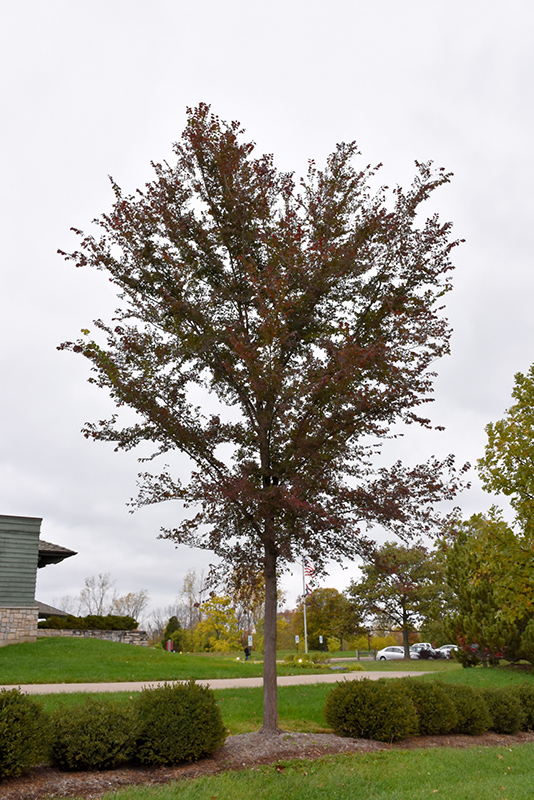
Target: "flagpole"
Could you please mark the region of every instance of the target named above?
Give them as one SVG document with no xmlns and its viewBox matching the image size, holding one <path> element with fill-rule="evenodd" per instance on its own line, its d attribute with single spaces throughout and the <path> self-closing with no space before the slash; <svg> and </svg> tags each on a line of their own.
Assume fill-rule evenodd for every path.
<svg viewBox="0 0 534 800">
<path fill-rule="evenodd" d="M 307 628 L 306 603 L 307 589 L 306 585 L 305 570 L 305 561 L 302 564 L 303 588 L 303 607 L 304 629 L 305 652 L 307 655 L 308 651 Z"/>
</svg>

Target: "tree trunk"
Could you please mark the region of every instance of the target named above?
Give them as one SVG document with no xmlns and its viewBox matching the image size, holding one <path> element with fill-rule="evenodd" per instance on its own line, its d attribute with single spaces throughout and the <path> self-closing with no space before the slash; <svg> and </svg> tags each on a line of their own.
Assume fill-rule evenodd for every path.
<svg viewBox="0 0 534 800">
<path fill-rule="evenodd" d="M 403 604 L 402 609 L 402 632 L 403 636 L 404 658 L 408 659 L 410 658 L 409 629 L 409 624 L 408 615 Z"/>
<path fill-rule="evenodd" d="M 266 734 L 279 733 L 278 722 L 277 697 L 276 652 L 277 592 L 276 557 L 276 552 L 272 543 L 266 542 L 265 547 L 264 567 L 265 587 L 264 647 L 263 690 L 263 725 L 260 732 Z"/>
</svg>

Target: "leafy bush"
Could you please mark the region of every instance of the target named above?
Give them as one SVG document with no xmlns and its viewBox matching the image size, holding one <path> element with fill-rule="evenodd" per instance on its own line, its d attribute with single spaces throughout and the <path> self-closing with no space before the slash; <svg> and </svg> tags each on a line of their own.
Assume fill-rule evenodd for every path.
<svg viewBox="0 0 534 800">
<path fill-rule="evenodd" d="M 522 727 L 525 730 L 534 730 L 534 685 L 530 684 L 522 684 L 514 688 L 516 692 L 523 710 L 524 717 Z"/>
<path fill-rule="evenodd" d="M 136 758 L 142 763 L 168 765 L 186 761 L 194 761 L 213 752 L 224 742 L 226 734 L 220 709 L 211 690 L 190 681 L 186 683 L 167 684 L 155 689 L 143 689 L 137 703 L 137 720 L 138 730 L 136 752 Z"/>
<path fill-rule="evenodd" d="M 39 628 L 46 629 L 89 630 L 134 630 L 137 626 L 137 621 L 130 616 L 109 615 L 104 616 L 96 615 L 88 615 L 84 617 L 77 617 L 73 615 L 68 615 L 65 617 L 53 616 L 49 617 L 45 620 L 39 622 Z"/>
<path fill-rule="evenodd" d="M 401 682 L 393 681 L 363 679 L 338 683 L 327 697 L 324 716 L 337 735 L 393 742 L 417 732 L 417 718 L 413 702 Z"/>
<path fill-rule="evenodd" d="M 325 652 L 318 651 L 314 651 L 309 654 L 310 659 L 317 664 L 323 664 L 331 659 L 329 653 Z"/>
<path fill-rule="evenodd" d="M 418 732 L 422 735 L 438 735 L 445 734 L 453 730 L 457 722 L 457 715 L 456 708 L 447 691 L 439 682 L 425 683 L 418 679 L 407 678 L 401 681 L 410 696 L 415 707 L 418 721 Z"/>
<path fill-rule="evenodd" d="M 492 721 L 488 708 L 483 696 L 476 690 L 469 686 L 458 684 L 451 693 L 451 698 L 453 701 L 456 709 L 457 719 L 453 732 L 470 735 L 478 735 L 483 733 L 489 729 Z"/>
<path fill-rule="evenodd" d="M 331 636 L 327 638 L 327 645 L 329 653 L 334 653 L 339 651 L 341 646 L 341 642 L 339 638 Z"/>
<path fill-rule="evenodd" d="M 132 758 L 135 744 L 134 714 L 132 708 L 106 700 L 97 700 L 88 697 L 85 704 L 74 710 L 68 707 L 57 709 L 52 715 L 52 764 L 65 770 L 97 770 L 114 768 Z"/>
<path fill-rule="evenodd" d="M 476 666 L 480 664 L 481 662 L 476 653 L 476 652 L 469 650 L 465 650 L 459 647 L 458 649 L 452 652 L 453 658 L 461 664 L 463 668 L 468 668 Z"/>
<path fill-rule="evenodd" d="M 300 668 L 315 668 L 319 666 L 325 666 L 330 657 L 328 653 L 320 652 L 311 652 L 309 653 L 299 653 L 286 655 L 283 660 L 286 665 L 297 666 Z"/>
<path fill-rule="evenodd" d="M 16 777 L 26 772 L 47 758 L 49 744 L 49 728 L 48 719 L 41 705 L 16 689 L 8 690 L 2 689 L 0 693 L 0 778 Z"/>
<path fill-rule="evenodd" d="M 512 687 L 490 687 L 480 690 L 483 697 L 487 705 L 492 721 L 489 729 L 497 733 L 510 734 L 516 733 L 523 727 L 526 716 L 517 693 Z"/>
</svg>

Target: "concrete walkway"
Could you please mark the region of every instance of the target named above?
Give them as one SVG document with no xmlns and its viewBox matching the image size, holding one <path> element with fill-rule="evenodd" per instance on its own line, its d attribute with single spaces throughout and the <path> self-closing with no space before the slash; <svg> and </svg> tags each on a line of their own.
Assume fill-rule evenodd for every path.
<svg viewBox="0 0 534 800">
<path fill-rule="evenodd" d="M 86 692 L 90 693 L 127 691 L 134 692 L 140 691 L 144 688 L 154 688 L 164 685 L 165 681 L 150 682 L 98 683 L 75 683 L 20 685 L 0 686 L 0 689 L 8 689 L 19 688 L 24 694 L 44 694 Z M 338 672 L 330 674 L 309 674 L 290 676 L 280 676 L 277 680 L 278 686 L 285 686 L 324 683 L 335 683 L 344 679 L 351 680 L 367 678 L 374 680 L 385 678 L 416 677 L 427 673 L 419 671 L 379 672 Z M 196 681 L 199 685 L 209 686 L 213 689 L 224 689 L 258 687 L 262 686 L 263 681 L 261 677 L 203 680 Z"/>
</svg>

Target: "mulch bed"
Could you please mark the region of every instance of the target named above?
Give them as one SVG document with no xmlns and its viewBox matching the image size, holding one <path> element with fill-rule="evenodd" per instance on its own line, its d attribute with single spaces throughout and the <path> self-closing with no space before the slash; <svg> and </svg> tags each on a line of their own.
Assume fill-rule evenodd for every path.
<svg viewBox="0 0 534 800">
<path fill-rule="evenodd" d="M 211 756 L 198 762 L 175 767 L 151 767 L 129 766 L 121 769 L 95 772 L 79 772 L 67 773 L 48 767 L 39 767 L 24 777 L 6 780 L 0 786 L 0 799 L 5 800 L 43 800 L 47 798 L 77 797 L 89 800 L 126 786 L 135 785 L 154 786 L 176 780 L 190 779 L 231 770 L 250 769 L 260 765 L 271 764 L 298 759 L 315 759 L 339 753 L 367 753 L 382 750 L 439 747 L 507 746 L 534 741 L 534 732 L 522 732 L 516 735 L 504 735 L 489 733 L 479 736 L 467 736 L 463 735 L 412 737 L 395 744 L 389 744 L 368 740 L 344 738 L 329 734 L 283 733 L 271 736 L 263 736 L 257 733 L 251 733 L 228 737 L 224 746 Z"/>
</svg>

